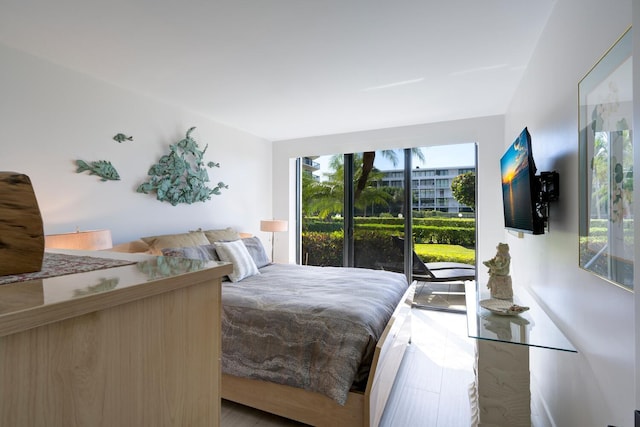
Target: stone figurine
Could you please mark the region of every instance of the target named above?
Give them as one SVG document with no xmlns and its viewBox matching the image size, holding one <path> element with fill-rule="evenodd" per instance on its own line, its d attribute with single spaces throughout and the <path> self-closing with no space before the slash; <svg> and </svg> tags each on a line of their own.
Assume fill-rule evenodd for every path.
<svg viewBox="0 0 640 427">
<path fill-rule="evenodd" d="M 512 281 L 509 274 L 510 262 L 509 245 L 504 243 L 499 243 L 497 247 L 497 254 L 491 259 L 482 263 L 489 268 L 488 272 L 490 277 L 487 286 L 490 291 L 492 298 L 503 299 L 512 299 L 513 297 Z"/>
</svg>

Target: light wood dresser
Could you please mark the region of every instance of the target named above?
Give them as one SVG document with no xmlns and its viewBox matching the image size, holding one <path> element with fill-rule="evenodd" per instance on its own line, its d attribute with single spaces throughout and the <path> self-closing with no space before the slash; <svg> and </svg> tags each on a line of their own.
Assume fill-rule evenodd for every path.
<svg viewBox="0 0 640 427">
<path fill-rule="evenodd" d="M 130 265 L 0 286 L 0 426 L 100 427 L 129 426 L 218 426 L 220 418 L 220 350 L 221 278 L 233 270 L 230 264 L 161 257 L 144 257 L 144 261 Z M 92 256 L 127 258 L 129 254 L 97 254 Z"/>
</svg>

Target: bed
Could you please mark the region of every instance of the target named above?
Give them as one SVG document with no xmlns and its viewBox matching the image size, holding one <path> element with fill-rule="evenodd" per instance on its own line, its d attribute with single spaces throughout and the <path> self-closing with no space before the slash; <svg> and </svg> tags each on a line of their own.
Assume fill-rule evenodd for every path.
<svg viewBox="0 0 640 427">
<path fill-rule="evenodd" d="M 405 348 L 410 338 L 409 314 L 414 288 L 408 285 L 404 276 L 396 273 L 366 269 L 306 266 L 286 264 L 271 264 L 260 269 L 260 273 L 235 283 L 224 283 L 222 295 L 223 312 L 222 325 L 222 398 L 313 425 L 374 426 L 378 424 Z"/>
<path fill-rule="evenodd" d="M 308 424 L 319 426 L 378 426 L 402 358 L 410 339 L 410 314 L 415 284 L 408 285 L 405 275 L 386 271 L 354 268 L 319 267 L 269 263 L 261 244 L 250 253 L 259 269 L 250 274 L 222 284 L 222 398 Z M 163 249 L 163 255 L 201 257 L 221 255 L 223 247 L 212 245 L 195 248 Z M 249 249 L 258 239 L 241 239 Z M 234 274 L 237 265 L 234 258 Z"/>
</svg>

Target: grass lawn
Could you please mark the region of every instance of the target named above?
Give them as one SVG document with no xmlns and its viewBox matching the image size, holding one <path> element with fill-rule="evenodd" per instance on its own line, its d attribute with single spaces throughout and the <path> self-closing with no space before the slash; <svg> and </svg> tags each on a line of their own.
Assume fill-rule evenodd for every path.
<svg viewBox="0 0 640 427">
<path fill-rule="evenodd" d="M 440 261 L 459 262 L 473 264 L 475 264 L 475 250 L 466 248 L 458 245 L 432 244 L 415 244 L 414 249 L 420 258 L 426 262 L 436 262 Z"/>
</svg>

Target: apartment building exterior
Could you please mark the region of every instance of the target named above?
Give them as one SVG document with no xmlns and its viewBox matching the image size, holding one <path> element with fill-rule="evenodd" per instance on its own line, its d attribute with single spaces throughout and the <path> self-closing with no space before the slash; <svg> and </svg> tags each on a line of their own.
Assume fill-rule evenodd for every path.
<svg viewBox="0 0 640 427">
<path fill-rule="evenodd" d="M 302 170 L 304 174 L 310 177 L 316 181 L 320 181 L 320 177 L 314 173 L 320 170 L 320 164 L 314 160 L 320 156 L 310 156 L 308 157 L 302 157 Z"/>
<path fill-rule="evenodd" d="M 412 171 L 412 210 L 417 211 L 436 211 L 450 213 L 462 213 L 473 212 L 473 208 L 460 204 L 453 196 L 451 185 L 453 179 L 459 175 L 469 172 L 475 172 L 475 166 L 425 168 L 416 167 Z M 404 169 L 394 169 L 392 170 L 381 170 L 383 177 L 376 182 L 377 187 L 387 187 L 404 188 Z M 321 166 L 316 160 L 320 156 L 310 156 L 301 158 L 302 173 L 311 177 L 316 181 L 321 181 L 320 176 L 316 173 L 320 172 Z"/>
<path fill-rule="evenodd" d="M 416 168 L 411 171 L 412 183 L 412 207 L 414 211 L 436 211 L 452 213 L 465 212 L 472 212 L 471 208 L 457 202 L 452 193 L 451 186 L 453 179 L 459 175 L 469 172 L 475 172 L 475 166 L 467 166 L 463 167 L 439 168 Z M 400 169 L 395 170 L 380 171 L 385 175 L 376 183 L 380 187 L 386 186 L 402 188 L 404 185 L 404 172 Z"/>
</svg>

